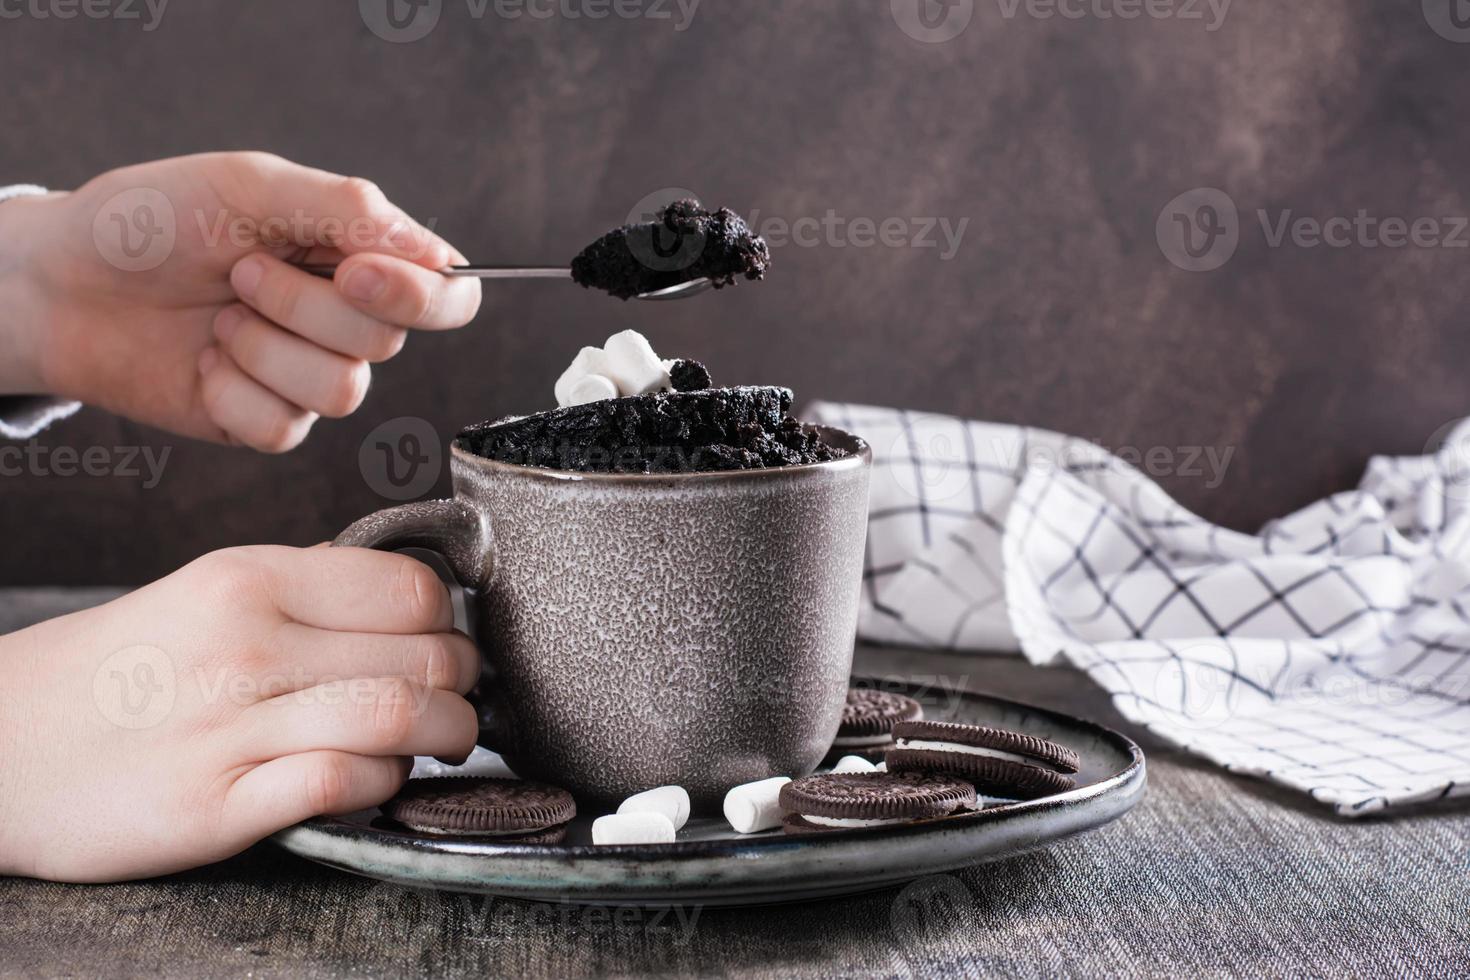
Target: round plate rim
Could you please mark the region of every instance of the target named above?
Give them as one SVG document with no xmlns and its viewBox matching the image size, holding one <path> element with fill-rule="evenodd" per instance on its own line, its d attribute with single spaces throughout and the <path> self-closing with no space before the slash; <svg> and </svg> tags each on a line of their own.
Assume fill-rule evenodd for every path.
<svg viewBox="0 0 1470 980">
<path fill-rule="evenodd" d="M 950 832 L 962 834 L 989 823 L 1006 822 L 1052 810 L 1071 810 L 1102 797 L 1121 796 L 1123 805 L 1116 813 L 1068 832 L 1046 837 L 1043 844 L 1111 821 L 1125 814 L 1141 797 L 1146 784 L 1146 761 L 1143 751 L 1131 738 L 1107 726 L 1063 712 L 993 695 L 965 690 L 964 697 L 1047 719 L 1071 729 L 1084 731 L 1128 757 L 1128 764 L 1095 783 L 1034 800 L 997 804 L 978 811 L 889 827 L 841 829 L 792 837 L 776 831 L 742 837 L 643 845 L 544 844 L 497 843 L 485 840 L 433 838 L 406 830 L 369 829 L 341 817 L 319 816 L 276 833 L 269 840 L 298 856 L 369 877 L 392 879 L 384 875 L 324 858 L 312 844 L 313 840 L 358 837 L 368 833 L 384 847 L 462 856 L 510 864 L 532 861 L 578 864 L 585 862 L 632 868 L 714 859 L 747 860 L 763 858 L 784 849 L 829 848 L 834 853 L 863 851 L 876 838 L 895 843 Z M 918 686 L 894 684 L 891 680 L 853 677 L 854 686 L 877 682 L 890 689 L 904 687 L 913 692 Z M 489 888 L 485 891 L 513 894 L 520 890 Z M 840 891 L 859 891 L 862 885 L 856 884 Z M 984 855 L 956 866 L 984 861 Z M 654 887 L 648 897 L 656 899 L 659 889 Z M 680 891 L 679 885 L 663 891 Z"/>
</svg>

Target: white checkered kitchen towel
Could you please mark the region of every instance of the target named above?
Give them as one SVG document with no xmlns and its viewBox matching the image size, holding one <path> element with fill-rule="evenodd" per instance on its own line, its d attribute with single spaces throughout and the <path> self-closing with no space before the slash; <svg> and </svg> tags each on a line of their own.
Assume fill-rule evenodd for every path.
<svg viewBox="0 0 1470 980">
<path fill-rule="evenodd" d="M 815 403 L 806 417 L 854 431 L 872 443 L 875 461 L 860 633 L 868 640 L 963 650 L 1019 649 L 1036 664 L 1066 658 L 1106 689 L 1125 717 L 1218 764 L 1295 788 L 1349 816 L 1430 799 L 1470 794 L 1470 420 L 1457 426 L 1433 456 L 1373 458 L 1357 490 L 1332 496 L 1249 535 L 1217 527 L 1187 511 L 1140 471 L 1092 443 L 1045 431 L 858 405 Z"/>
</svg>

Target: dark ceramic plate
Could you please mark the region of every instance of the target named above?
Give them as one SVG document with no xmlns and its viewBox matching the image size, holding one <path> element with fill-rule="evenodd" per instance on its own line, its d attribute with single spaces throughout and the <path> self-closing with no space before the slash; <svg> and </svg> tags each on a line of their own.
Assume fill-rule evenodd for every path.
<svg viewBox="0 0 1470 980">
<path fill-rule="evenodd" d="M 388 823 L 374 810 L 312 820 L 277 834 L 274 839 L 288 851 L 336 868 L 405 885 L 545 900 L 654 906 L 683 905 L 719 906 L 794 901 L 863 891 L 1010 855 L 1106 824 L 1127 812 L 1143 795 L 1146 779 L 1143 753 L 1131 740 L 1109 729 L 1064 714 L 993 697 L 884 683 L 883 688 L 911 694 L 925 703 L 926 717 L 995 725 L 1050 738 L 1077 750 L 1082 762 L 1076 790 L 1029 802 L 994 802 L 981 811 L 890 828 L 873 828 L 788 836 L 779 831 L 739 836 L 718 816 L 692 817 L 673 844 L 595 847 L 590 842 L 591 813 L 573 821 L 564 844 L 524 845 L 428 836 Z"/>
</svg>

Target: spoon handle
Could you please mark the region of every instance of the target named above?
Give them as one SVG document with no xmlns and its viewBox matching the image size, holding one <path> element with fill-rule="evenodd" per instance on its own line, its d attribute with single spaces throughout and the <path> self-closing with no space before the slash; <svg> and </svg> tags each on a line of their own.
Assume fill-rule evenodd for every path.
<svg viewBox="0 0 1470 980">
<path fill-rule="evenodd" d="M 572 272 L 566 267 L 526 267 L 471 265 L 455 265 L 438 270 L 443 274 L 452 277 L 468 277 L 488 279 L 570 278 Z M 332 264 L 302 264 L 297 267 L 313 275 L 324 278 L 333 278 L 337 266 Z"/>
</svg>

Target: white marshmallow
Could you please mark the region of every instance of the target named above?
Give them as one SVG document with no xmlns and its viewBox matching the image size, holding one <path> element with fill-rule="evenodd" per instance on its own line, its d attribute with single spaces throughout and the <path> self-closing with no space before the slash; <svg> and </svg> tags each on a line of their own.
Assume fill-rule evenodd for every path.
<svg viewBox="0 0 1470 980">
<path fill-rule="evenodd" d="M 558 406 L 565 407 L 572 403 L 569 400 L 572 387 L 590 375 L 599 374 L 609 378 L 611 374 L 607 354 L 602 348 L 590 347 L 583 347 L 557 381 L 553 388 Z"/>
<path fill-rule="evenodd" d="M 781 824 L 783 812 L 779 804 L 780 787 L 791 781 L 789 777 L 777 776 L 736 786 L 727 792 L 723 802 L 723 811 L 725 818 L 738 833 L 746 834 L 774 828 Z"/>
<path fill-rule="evenodd" d="M 686 789 L 676 785 L 669 785 L 656 788 L 633 795 L 622 802 L 618 808 L 617 814 L 650 812 L 663 814 L 671 823 L 676 831 L 682 828 L 688 820 L 690 809 L 690 800 Z"/>
<path fill-rule="evenodd" d="M 594 845 L 645 844 L 671 843 L 675 841 L 675 829 L 673 823 L 661 812 L 642 812 L 609 814 L 598 818 L 592 824 L 592 836 Z"/>
<path fill-rule="evenodd" d="M 831 771 L 835 773 L 853 773 L 872 772 L 878 769 L 876 765 L 863 757 L 854 755 L 849 755 L 841 757 Z"/>
<path fill-rule="evenodd" d="M 615 382 L 621 395 L 626 397 L 667 388 L 671 384 L 668 372 L 643 335 L 633 330 L 626 330 L 609 337 L 604 346 L 608 368 L 597 372 L 608 376 Z"/>
<path fill-rule="evenodd" d="M 602 374 L 591 374 L 581 379 L 571 386 L 565 405 L 570 406 L 619 397 L 619 392 L 614 382 Z"/>
<path fill-rule="evenodd" d="M 881 772 L 887 772 L 886 760 L 877 764 L 874 771 Z"/>
</svg>

